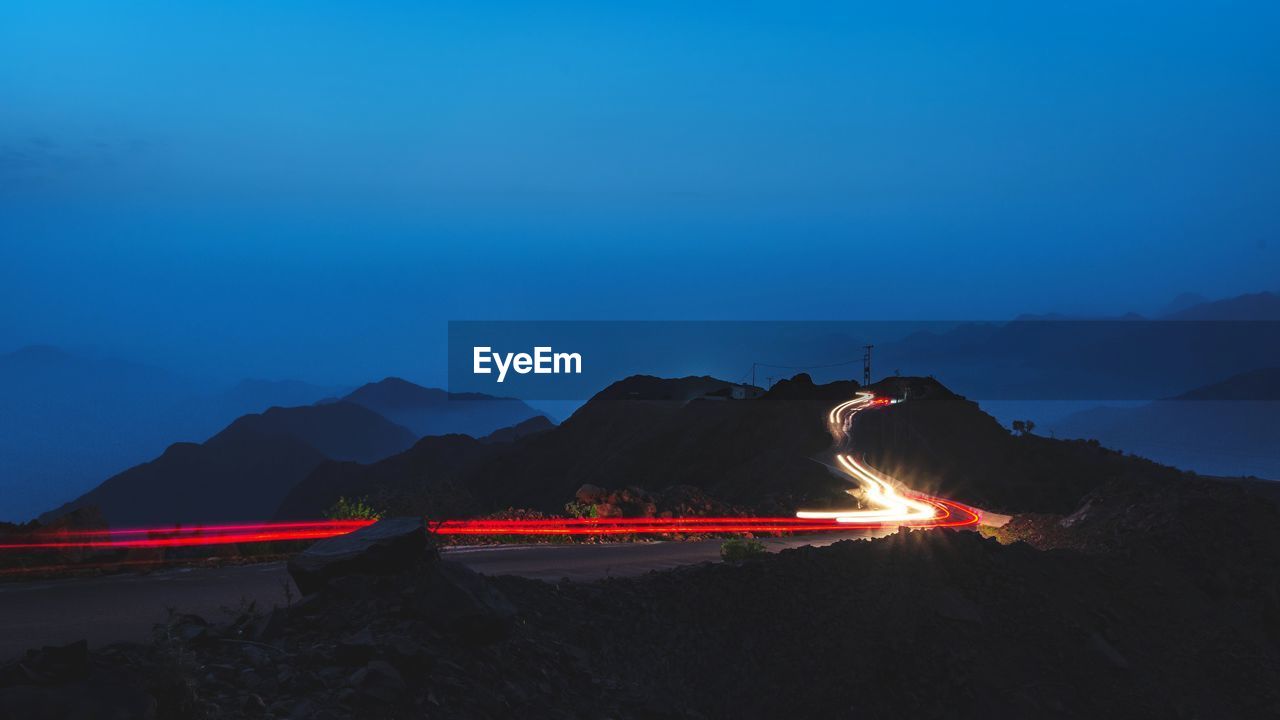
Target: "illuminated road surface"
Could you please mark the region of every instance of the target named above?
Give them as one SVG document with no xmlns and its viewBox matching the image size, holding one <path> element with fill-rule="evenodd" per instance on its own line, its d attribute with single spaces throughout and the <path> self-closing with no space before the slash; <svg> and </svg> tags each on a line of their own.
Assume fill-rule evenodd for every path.
<svg viewBox="0 0 1280 720">
<path fill-rule="evenodd" d="M 95 577 L 0 582 L 0 663 L 31 648 L 86 639 L 95 647 L 119 641 L 143 642 L 149 638 L 153 624 L 165 622 L 169 607 L 215 620 L 227 619 L 222 608 L 237 608 L 252 600 L 260 610 L 284 604 L 291 581 L 282 562 L 214 568 L 170 568 L 146 574 L 119 574 Z M 720 539 L 707 541 L 459 547 L 444 549 L 444 556 L 488 575 L 514 575 L 552 581 L 566 577 L 576 581 L 629 576 L 719 559 Z M 762 539 L 773 550 L 810 545 L 822 545 L 848 538 L 874 537 L 891 533 L 893 529 L 870 529 L 808 536 Z"/>
</svg>

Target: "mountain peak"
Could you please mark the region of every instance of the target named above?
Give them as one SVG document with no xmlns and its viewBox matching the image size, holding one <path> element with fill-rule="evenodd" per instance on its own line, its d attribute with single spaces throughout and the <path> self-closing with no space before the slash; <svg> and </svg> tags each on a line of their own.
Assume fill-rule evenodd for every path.
<svg viewBox="0 0 1280 720">
<path fill-rule="evenodd" d="M 386 409 L 396 407 L 405 408 L 440 403 L 448 401 L 448 393 L 443 390 L 424 387 L 398 377 L 391 376 L 379 381 L 365 384 L 348 394 L 345 399 L 361 404 L 373 403 L 380 407 L 371 409 Z"/>
<path fill-rule="evenodd" d="M 424 387 L 398 377 L 392 376 L 360 387 L 346 396 L 344 400 L 365 407 L 411 430 L 419 436 L 426 436 L 461 433 L 477 437 L 482 437 L 498 429 L 509 427 L 541 413 L 518 399 L 496 397 L 477 393 L 450 393 L 441 389 Z"/>
</svg>

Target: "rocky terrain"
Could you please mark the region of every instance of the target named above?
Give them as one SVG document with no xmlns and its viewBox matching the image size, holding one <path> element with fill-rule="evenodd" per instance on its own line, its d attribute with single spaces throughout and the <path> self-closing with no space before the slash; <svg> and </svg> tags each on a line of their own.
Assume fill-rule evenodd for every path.
<svg viewBox="0 0 1280 720">
<path fill-rule="evenodd" d="M 1280 712 L 1280 641 L 1274 573 L 1258 571 L 1277 562 L 1275 508 L 1266 505 L 1246 521 L 1249 546 L 1223 542 L 1212 570 L 1195 563 L 1160 562 L 1106 545 L 1046 551 L 959 531 L 907 531 L 876 541 L 847 541 L 822 549 L 804 548 L 735 564 L 709 564 L 630 579 L 554 584 L 503 577 L 484 578 L 437 557 L 422 526 L 415 520 L 388 520 L 354 535 L 322 542 L 292 562 L 291 571 L 305 595 L 289 607 L 261 614 L 248 607 L 226 620 L 176 615 L 148 646 L 116 646 L 92 653 L 79 646 L 37 651 L 0 669 L 0 717 L 313 718 L 412 717 L 685 718 L 866 716 L 1250 718 Z M 1204 488 L 1196 502 L 1227 513 L 1239 498 Z M 1165 554 L 1192 551 L 1200 537 L 1154 541 Z M 1158 538 L 1160 522 L 1152 522 L 1136 536 Z"/>
</svg>

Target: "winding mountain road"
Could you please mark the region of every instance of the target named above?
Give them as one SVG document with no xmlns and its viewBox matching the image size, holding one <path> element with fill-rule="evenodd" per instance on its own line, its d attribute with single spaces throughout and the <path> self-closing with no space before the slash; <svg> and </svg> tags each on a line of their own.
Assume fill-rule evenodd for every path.
<svg viewBox="0 0 1280 720">
<path fill-rule="evenodd" d="M 154 625 L 166 620 L 169 608 L 216 618 L 221 611 L 232 612 L 252 602 L 260 609 L 281 605 L 297 593 L 282 562 L 209 568 L 170 568 L 147 573 L 0 583 L 0 661 L 36 646 L 65 643 L 84 638 L 94 645 L 123 641 L 146 641 Z M 980 521 L 998 525 L 1004 519 L 949 500 L 914 493 L 871 467 L 849 449 L 849 430 L 857 413 L 894 402 L 863 391 L 854 399 L 835 406 L 827 417 L 834 441 L 831 468 L 853 483 L 848 493 L 859 501 L 856 507 L 833 511 L 799 511 L 794 518 L 710 518 L 507 521 L 450 521 L 438 529 L 442 534 L 465 535 L 519 534 L 536 535 L 600 535 L 687 532 L 786 531 L 798 534 L 761 540 L 772 550 L 824 545 L 846 539 L 877 537 L 895 532 L 898 527 L 972 527 Z M 721 540 L 614 543 L 453 546 L 442 551 L 446 557 L 487 575 L 507 574 L 552 581 L 564 578 L 577 581 L 625 576 L 718 560 Z M 365 523 L 325 522 L 303 524 L 206 527 L 166 533 L 146 530 L 100 531 L 0 545 L 0 549 L 47 547 L 161 547 L 295 538 L 300 533 L 308 537 L 324 537 L 349 532 Z"/>
</svg>

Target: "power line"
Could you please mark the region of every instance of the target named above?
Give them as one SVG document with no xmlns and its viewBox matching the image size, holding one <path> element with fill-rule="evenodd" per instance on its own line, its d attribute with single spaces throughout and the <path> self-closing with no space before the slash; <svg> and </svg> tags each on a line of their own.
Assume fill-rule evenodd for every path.
<svg viewBox="0 0 1280 720">
<path fill-rule="evenodd" d="M 773 363 L 759 362 L 753 362 L 751 370 L 751 385 L 756 387 L 756 368 L 769 368 L 793 370 L 813 370 L 833 368 L 856 364 L 861 360 L 855 359 L 836 363 L 807 365 L 789 365 Z"/>
</svg>

